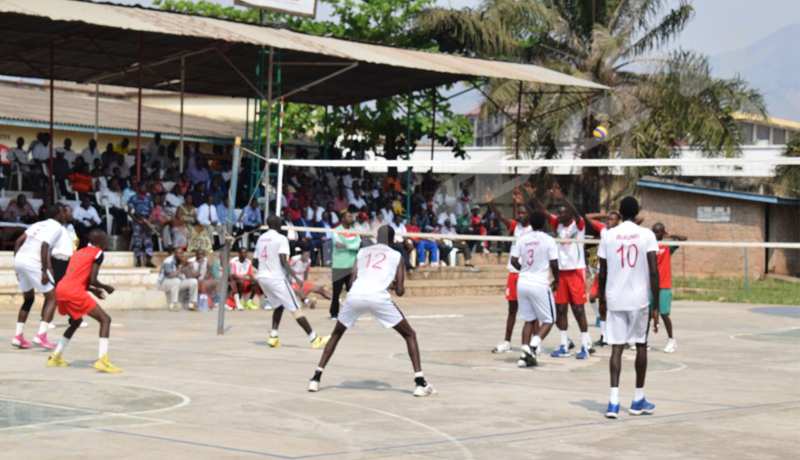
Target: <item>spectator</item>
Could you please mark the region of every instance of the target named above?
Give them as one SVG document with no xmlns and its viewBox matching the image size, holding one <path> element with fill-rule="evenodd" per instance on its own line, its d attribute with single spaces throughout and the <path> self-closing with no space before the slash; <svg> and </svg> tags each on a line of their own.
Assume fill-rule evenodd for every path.
<svg viewBox="0 0 800 460">
<path fill-rule="evenodd" d="M 76 207 L 73 212 L 74 225 L 79 239 L 79 247 L 84 247 L 88 241 L 87 236 L 90 231 L 96 228 L 101 228 L 101 224 L 102 222 L 95 208 L 91 205 L 89 196 L 86 194 L 80 194 L 80 206 Z"/>
<path fill-rule="evenodd" d="M 89 193 L 93 187 L 93 179 L 89 172 L 89 166 L 84 164 L 78 170 L 69 175 L 72 189 L 75 193 L 84 194 Z"/>
<path fill-rule="evenodd" d="M 337 195 L 333 200 L 333 212 L 339 213 L 347 208 L 349 204 L 349 200 L 346 193 L 346 189 L 343 185 L 338 187 L 338 191 Z"/>
<path fill-rule="evenodd" d="M 113 143 L 108 143 L 105 151 L 101 155 L 101 160 L 104 166 L 110 167 L 113 173 L 113 166 L 116 162 L 116 159 L 119 155 L 114 151 L 114 147 Z"/>
<path fill-rule="evenodd" d="M 97 141 L 94 139 L 90 139 L 87 147 L 82 150 L 81 156 L 86 164 L 94 165 L 95 160 L 100 160 L 103 165 L 101 154 L 97 147 Z"/>
<path fill-rule="evenodd" d="M 330 214 L 333 225 L 338 225 L 339 221 L 338 214 L 334 210 L 333 202 L 328 202 L 326 206 L 326 211 Z"/>
<path fill-rule="evenodd" d="M 10 202 L 3 216 L 5 222 L 31 224 L 39 220 L 38 215 L 29 202 L 24 194 L 19 194 L 16 199 Z"/>
<path fill-rule="evenodd" d="M 363 207 L 367 204 L 365 199 L 362 193 L 360 187 L 357 182 L 354 186 L 349 200 L 351 205 L 355 205 L 357 209 L 361 209 Z"/>
<path fill-rule="evenodd" d="M 469 191 L 468 183 L 463 183 L 462 188 L 459 194 L 459 201 L 463 209 L 471 209 L 474 200 L 472 195 Z"/>
<path fill-rule="evenodd" d="M 408 271 L 414 268 L 410 262 L 409 249 L 413 249 L 413 245 L 409 241 L 407 245 L 405 238 L 399 233 L 405 233 L 405 227 L 402 223 L 402 219 L 400 215 L 393 217 L 393 221 L 388 222 L 388 225 L 395 230 L 394 242 L 389 246 L 400 253 L 404 261 L 405 266 Z"/>
<path fill-rule="evenodd" d="M 469 246 L 464 240 L 450 240 L 446 238 L 444 240 L 452 242 L 452 249 L 457 249 L 463 251 L 465 258 L 465 267 L 474 267 L 469 262 L 471 258 L 471 251 Z M 457 234 L 456 228 L 452 226 L 452 222 L 448 219 L 440 229 L 440 233 L 444 236 Z M 439 247 L 446 246 L 442 240 Z M 443 254 L 442 259 L 444 260 L 445 256 Z"/>
<path fill-rule="evenodd" d="M 157 234 L 153 228 L 149 225 L 149 221 L 154 205 L 152 198 L 146 193 L 146 185 L 143 181 L 135 186 L 136 193 L 128 201 L 128 212 L 132 219 L 132 239 L 131 243 L 134 254 L 136 267 L 141 267 L 142 263 L 141 258 L 143 248 L 146 255 L 146 261 L 145 266 L 149 268 L 156 268 L 152 262 L 153 248 L 151 234 Z"/>
<path fill-rule="evenodd" d="M 125 208 L 127 202 L 124 198 L 117 179 L 112 179 L 109 183 L 108 189 L 103 193 L 102 198 L 105 204 L 109 209 L 109 213 L 113 218 L 112 233 L 117 235 L 122 234 L 126 234 L 130 232 L 128 225 L 128 215 Z"/>
<path fill-rule="evenodd" d="M 425 177 L 421 184 L 423 196 L 424 195 L 427 197 L 434 196 L 438 187 L 438 181 L 436 180 L 432 170 L 426 171 Z"/>
<path fill-rule="evenodd" d="M 297 237 L 294 245 L 290 243 L 291 255 L 294 255 L 294 248 L 299 248 L 303 251 L 311 251 L 312 264 L 315 264 L 317 259 L 315 249 L 322 249 L 323 245 L 323 241 L 315 240 L 313 233 L 306 231 L 297 231 Z M 305 227 L 307 228 L 315 226 L 315 222 L 321 221 L 322 217 L 320 213 L 320 219 L 311 220 L 304 218 L 301 212 L 300 218 L 292 222 L 287 220 L 287 223 L 293 226 Z M 290 217 L 290 214 L 285 213 L 284 218 Z"/>
<path fill-rule="evenodd" d="M 359 235 L 348 233 L 333 233 L 333 240 L 332 271 L 333 291 L 330 309 L 330 315 L 332 319 L 337 318 L 339 313 L 339 297 L 345 284 L 349 292 L 351 285 L 351 277 L 357 254 L 361 244 L 361 239 Z M 346 230 L 351 229 L 354 221 L 352 213 L 346 212 L 342 216 L 341 225 L 336 228 Z"/>
<path fill-rule="evenodd" d="M 311 200 L 311 203 L 305 215 L 305 219 L 311 222 L 320 221 L 322 217 L 322 213 L 325 212 L 325 208 L 321 207 L 318 199 L 315 198 Z"/>
<path fill-rule="evenodd" d="M 196 233 L 194 242 L 190 237 L 190 247 L 196 250 L 204 250 L 209 251 L 213 250 L 213 233 L 219 224 L 217 216 L 216 208 L 213 203 L 213 196 L 207 195 L 204 203 L 197 209 L 197 221 L 199 225 L 194 228 Z"/>
<path fill-rule="evenodd" d="M 381 210 L 381 212 L 383 215 L 383 220 L 387 222 L 388 223 L 390 223 L 394 221 L 394 213 L 392 210 L 392 204 L 389 200 L 385 201 L 384 206 Z"/>
<path fill-rule="evenodd" d="M 210 178 L 208 170 L 205 166 L 205 160 L 199 158 L 195 163 L 195 165 L 191 167 L 186 170 L 186 175 L 189 181 L 193 184 L 204 183 L 208 182 Z"/>
<path fill-rule="evenodd" d="M 212 195 L 213 199 L 214 205 L 218 205 L 222 202 L 224 198 L 228 196 L 228 191 L 224 184 L 219 176 L 215 176 L 211 181 L 211 184 L 208 193 Z"/>
<path fill-rule="evenodd" d="M 180 205 L 184 203 L 185 199 L 180 185 L 176 183 L 171 190 L 165 196 L 165 206 L 169 208 L 173 208 L 176 210 Z"/>
<path fill-rule="evenodd" d="M 486 230 L 483 224 L 483 219 L 479 212 L 481 208 L 477 205 L 474 205 L 468 218 L 469 222 L 468 233 L 474 235 L 486 235 Z M 471 241 L 467 244 L 469 244 L 472 250 L 475 246 L 478 241 Z M 482 250 L 484 246 L 481 243 L 479 246 Z"/>
<path fill-rule="evenodd" d="M 173 222 L 171 237 L 173 247 L 187 247 L 190 243 L 192 232 L 191 228 L 195 225 L 196 219 L 196 210 L 193 205 L 193 199 L 192 195 L 187 193 L 184 197 L 184 202 L 177 208 L 175 220 Z"/>
<path fill-rule="evenodd" d="M 59 148 L 56 153 L 56 157 L 53 162 L 53 175 L 60 192 L 61 196 L 67 196 L 68 191 L 67 190 L 66 183 L 70 175 L 70 163 L 65 158 L 65 151 Z"/>
<path fill-rule="evenodd" d="M 486 230 L 485 234 L 489 236 L 502 236 L 502 229 L 500 225 L 500 221 L 493 212 L 488 212 L 484 217 L 482 225 Z M 504 242 L 498 241 L 496 247 L 497 245 L 497 252 L 502 254 Z M 487 248 L 491 249 L 491 242 L 487 242 Z"/>
<path fill-rule="evenodd" d="M 130 169 L 125 161 L 124 157 L 117 154 L 114 154 L 117 156 L 114 157 L 110 166 L 112 168 L 112 172 L 117 167 L 120 171 L 120 176 L 125 179 L 129 179 L 131 175 L 130 173 Z"/>
<path fill-rule="evenodd" d="M 64 140 L 64 147 L 60 147 L 55 150 L 56 154 L 59 152 L 63 152 L 63 157 L 67 160 L 68 164 L 72 164 L 75 160 L 77 156 L 75 152 L 72 149 L 72 140 L 68 138 Z M 93 163 L 86 163 L 84 159 L 84 163 L 90 165 Z"/>
<path fill-rule="evenodd" d="M 200 249 L 195 252 L 195 257 L 188 259 L 192 269 L 197 276 L 199 295 L 206 294 L 209 300 L 209 306 L 215 309 L 219 307 L 218 303 L 213 300 L 220 285 L 220 280 L 212 274 L 214 265 L 218 268 L 218 264 L 211 264 L 206 257 L 206 251 Z"/>
<path fill-rule="evenodd" d="M 95 191 L 105 192 L 108 188 L 108 181 L 110 177 L 109 170 L 108 168 L 102 166 L 101 160 L 95 160 L 95 164 L 93 169 L 91 171 L 91 175 L 93 179 L 93 187 Z"/>
<path fill-rule="evenodd" d="M 192 193 L 193 198 L 193 202 L 200 206 L 201 204 L 206 203 L 206 197 L 207 193 L 206 188 L 206 182 L 199 182 L 195 184 L 194 189 Z"/>
<path fill-rule="evenodd" d="M 120 185 L 121 189 L 125 190 L 129 188 L 131 184 L 126 178 L 122 177 L 121 169 L 115 165 L 111 168 L 113 174 L 112 177 L 116 179 Z"/>
<path fill-rule="evenodd" d="M 250 202 L 248 206 L 245 207 L 241 216 L 240 221 L 242 223 L 244 231 L 248 233 L 252 232 L 248 238 L 248 241 L 252 242 L 251 246 L 254 246 L 259 234 L 255 231 L 263 225 L 263 220 L 261 210 L 258 205 L 258 202 L 254 197 Z"/>
<path fill-rule="evenodd" d="M 430 258 L 431 266 L 438 265 L 438 245 L 431 239 L 416 237 L 408 238 L 415 246 L 417 254 L 417 266 L 423 266 L 427 265 L 426 259 L 427 261 L 426 253 L 430 251 Z M 406 224 L 406 230 L 410 233 L 421 233 L 420 229 L 417 224 L 418 221 L 417 216 L 412 216 L 409 224 Z"/>
<path fill-rule="evenodd" d="M 149 222 L 158 235 L 161 235 L 164 247 L 172 247 L 170 231 L 170 225 L 172 221 L 172 216 L 165 210 L 164 203 L 164 194 L 154 194 L 152 197 L 154 205 L 150 217 Z"/>
<path fill-rule="evenodd" d="M 180 173 L 179 180 L 175 183 L 179 188 L 181 197 L 183 196 L 188 192 L 192 185 L 192 182 L 190 181 L 186 172 Z"/>
<path fill-rule="evenodd" d="M 229 197 L 226 195 L 222 197 L 221 202 L 216 206 L 217 210 L 217 216 L 220 226 L 227 226 L 228 218 L 228 213 Z"/>
<path fill-rule="evenodd" d="M 130 141 L 126 138 L 123 138 L 122 141 L 114 146 L 114 150 L 119 156 L 123 157 L 126 155 L 130 154 L 131 150 L 129 146 Z"/>
<path fill-rule="evenodd" d="M 390 168 L 387 176 L 383 184 L 383 191 L 386 193 L 393 191 L 400 191 L 401 189 L 400 181 L 399 181 L 397 173 L 396 168 Z"/>
<path fill-rule="evenodd" d="M 457 221 L 455 214 L 452 211 L 452 207 L 448 205 L 444 205 L 441 212 L 438 217 L 438 222 L 440 226 L 444 225 L 448 220 L 452 223 Z"/>
<path fill-rule="evenodd" d="M 23 173 L 23 174 L 27 174 L 31 171 L 34 164 L 31 160 L 29 155 L 23 148 L 25 142 L 24 138 L 20 137 L 16 139 L 17 147 L 10 149 L 7 155 L 8 161 L 12 164 L 16 164 Z"/>
<path fill-rule="evenodd" d="M 289 203 L 289 207 L 285 209 L 285 212 L 288 212 L 290 217 L 290 221 L 294 222 L 300 218 L 303 214 L 299 204 L 299 200 L 293 198 Z"/>
<path fill-rule="evenodd" d="M 231 289 L 234 299 L 234 305 L 237 310 L 242 310 L 246 308 L 250 310 L 254 310 L 258 309 L 252 301 L 252 297 L 256 292 L 258 285 L 253 273 L 251 261 L 247 259 L 247 249 L 244 247 L 240 247 L 238 253 L 238 257 L 234 258 L 229 262 Z M 242 297 L 250 294 L 251 298 L 248 298 L 245 305 L 242 304 Z"/>
<path fill-rule="evenodd" d="M 161 145 L 161 137 L 160 133 L 155 133 L 153 138 L 148 144 L 144 152 L 148 161 L 153 158 L 157 157 L 161 148 L 166 155 L 166 148 Z"/>
<path fill-rule="evenodd" d="M 32 143 L 30 147 L 29 147 L 34 161 L 38 164 L 45 163 L 49 161 L 50 155 L 50 151 L 49 147 L 50 139 L 48 134 L 43 133 L 39 133 L 37 136 L 38 143 Z"/>
<path fill-rule="evenodd" d="M 165 259 L 160 270 L 158 280 L 158 288 L 168 294 L 168 307 L 170 311 L 180 311 L 178 303 L 187 293 L 189 298 L 188 306 L 190 311 L 196 311 L 198 298 L 198 275 L 194 271 L 192 266 L 186 258 L 182 248 L 175 248 L 170 256 Z"/>
</svg>

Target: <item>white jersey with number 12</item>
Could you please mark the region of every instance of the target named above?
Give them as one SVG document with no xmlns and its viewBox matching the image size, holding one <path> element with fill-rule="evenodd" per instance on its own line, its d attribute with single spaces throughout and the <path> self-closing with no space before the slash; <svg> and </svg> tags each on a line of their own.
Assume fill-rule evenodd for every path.
<svg viewBox="0 0 800 460">
<path fill-rule="evenodd" d="M 400 253 L 385 245 L 381 244 L 377 244 L 358 250 L 356 263 L 357 267 L 357 277 L 349 293 L 363 295 L 375 294 L 387 291 L 389 287 L 394 280 L 401 257 Z"/>
</svg>

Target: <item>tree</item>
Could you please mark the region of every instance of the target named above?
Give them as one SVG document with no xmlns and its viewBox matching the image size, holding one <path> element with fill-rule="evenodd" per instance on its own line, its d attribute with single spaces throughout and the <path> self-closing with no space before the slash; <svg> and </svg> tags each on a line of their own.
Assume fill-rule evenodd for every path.
<svg viewBox="0 0 800 460">
<path fill-rule="evenodd" d="M 330 20 L 321 21 L 267 12 L 261 12 L 265 22 L 287 24 L 295 30 L 317 35 L 330 35 L 341 38 L 415 49 L 436 50 L 436 44 L 423 32 L 412 27 L 412 18 L 424 8 L 433 4 L 435 0 L 373 0 L 369 2 L 355 2 L 351 0 L 321 0 L 334 8 Z M 351 130 L 366 137 L 363 148 L 373 149 L 381 145 L 386 158 L 394 159 L 405 153 L 409 133 L 406 115 L 409 110 L 407 95 L 377 100 L 372 104 L 361 104 L 354 107 L 334 107 L 328 110 L 327 118 L 330 140 L 334 140 L 341 134 L 349 134 Z M 438 96 L 436 107 L 436 138 L 440 142 L 451 147 L 456 156 L 464 156 L 463 146 L 472 142 L 472 127 L 465 117 L 453 113 L 448 102 Z M 155 0 L 155 5 L 164 10 L 214 17 L 243 22 L 259 23 L 259 11 L 254 9 L 241 9 L 226 7 L 207 1 Z M 284 137 L 294 137 L 313 133 L 318 142 L 323 142 L 324 135 L 321 129 L 326 117 L 324 107 L 287 102 L 284 121 Z M 414 150 L 418 141 L 431 133 L 432 90 L 416 91 L 412 96 L 411 112 L 410 149 Z M 278 117 L 273 117 L 271 140 L 276 140 Z M 267 133 L 262 126 L 262 137 Z"/>
<path fill-rule="evenodd" d="M 776 168 L 776 175 L 774 181 L 774 185 L 777 193 L 788 196 L 800 197 L 800 166 L 792 165 L 781 165 Z M 796 158 L 800 157 L 800 132 L 796 132 L 791 138 L 787 144 L 782 156 L 790 158 Z"/>
<path fill-rule="evenodd" d="M 533 63 L 609 86 L 612 90 L 605 94 L 574 90 L 555 91 L 535 85 L 524 85 L 522 91 L 523 120 L 520 141 L 528 156 L 561 157 L 575 152 L 582 158 L 607 158 L 613 151 L 618 156 L 653 158 L 678 156 L 680 146 L 690 145 L 710 156 L 738 154 L 741 138 L 732 116 L 735 110 L 765 116 L 762 96 L 739 78 L 725 80 L 712 78 L 706 57 L 679 50 L 662 57 L 655 54 L 679 34 L 694 15 L 690 0 L 681 0 L 670 10 L 667 0 L 485 0 L 478 9 L 458 12 L 437 8 L 426 9 L 415 18 L 419 28 L 432 34 L 443 51 L 468 52 L 477 56 L 500 55 L 519 61 Z M 520 95 L 518 83 L 498 80 L 491 83 L 487 92 L 494 103 L 484 103 L 483 112 L 489 114 L 517 107 Z M 585 209 L 598 209 L 603 177 L 600 168 L 584 168 L 580 177 L 581 201 Z M 609 130 L 609 138 L 604 144 L 591 141 L 591 131 L 601 124 Z M 507 126 L 507 139 L 515 139 L 516 126 Z"/>
</svg>

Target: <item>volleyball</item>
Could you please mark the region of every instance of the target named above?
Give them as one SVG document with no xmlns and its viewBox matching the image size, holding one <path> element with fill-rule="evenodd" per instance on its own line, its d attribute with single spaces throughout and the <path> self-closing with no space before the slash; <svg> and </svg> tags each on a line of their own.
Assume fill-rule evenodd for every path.
<svg viewBox="0 0 800 460">
<path fill-rule="evenodd" d="M 607 129 L 601 126 L 596 127 L 593 132 L 593 137 L 599 141 L 604 141 L 607 135 Z"/>
</svg>

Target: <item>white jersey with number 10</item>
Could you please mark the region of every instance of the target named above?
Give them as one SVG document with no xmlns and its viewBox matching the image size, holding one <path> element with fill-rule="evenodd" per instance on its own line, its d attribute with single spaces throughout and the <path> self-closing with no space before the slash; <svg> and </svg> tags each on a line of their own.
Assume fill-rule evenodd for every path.
<svg viewBox="0 0 800 460">
<path fill-rule="evenodd" d="M 389 287 L 394 280 L 401 257 L 400 253 L 383 244 L 376 244 L 359 250 L 357 256 L 356 264 L 357 268 L 357 277 L 349 293 L 356 294 L 374 294 L 387 291 Z"/>
<path fill-rule="evenodd" d="M 653 232 L 630 221 L 626 221 L 621 224 L 605 232 L 598 249 L 598 257 L 606 260 L 607 271 L 606 292 L 607 306 L 609 311 L 634 311 L 649 307 L 650 273 L 647 258 L 647 253 L 652 252 L 657 253 L 658 249 L 657 241 Z"/>
<path fill-rule="evenodd" d="M 289 256 L 290 250 L 288 239 L 276 231 L 271 229 L 260 236 L 257 242 L 255 250 L 255 255 L 258 261 L 258 278 L 267 278 L 280 279 L 285 278 L 286 275 L 280 260 L 280 254 Z"/>
</svg>

